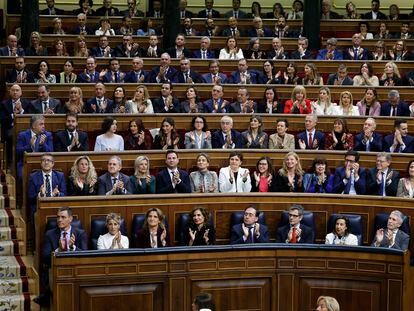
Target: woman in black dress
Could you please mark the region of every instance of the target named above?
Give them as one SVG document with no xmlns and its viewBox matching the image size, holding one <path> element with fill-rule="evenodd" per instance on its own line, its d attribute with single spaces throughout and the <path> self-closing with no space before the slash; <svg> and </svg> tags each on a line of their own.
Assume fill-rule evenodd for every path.
<svg viewBox="0 0 414 311">
<path fill-rule="evenodd" d="M 190 219 L 188 224 L 184 230 L 184 239 L 185 245 L 191 246 L 210 245 L 215 244 L 215 231 L 214 226 L 209 225 L 210 217 L 210 212 L 206 208 L 202 207 L 196 207 L 189 213 Z"/>
</svg>

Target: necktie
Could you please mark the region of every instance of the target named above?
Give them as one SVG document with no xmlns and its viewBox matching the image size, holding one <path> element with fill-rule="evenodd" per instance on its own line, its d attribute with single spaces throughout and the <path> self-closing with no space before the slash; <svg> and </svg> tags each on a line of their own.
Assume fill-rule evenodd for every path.
<svg viewBox="0 0 414 311">
<path fill-rule="evenodd" d="M 211 10 L 207 10 L 207 16 L 211 16 Z"/>
<path fill-rule="evenodd" d="M 189 77 L 188 73 L 183 74 L 185 75 L 185 83 L 187 83 Z"/>
<path fill-rule="evenodd" d="M 380 173 L 382 174 L 381 183 L 381 187 L 380 191 L 381 191 L 380 195 L 382 196 L 386 196 L 386 179 L 385 172 Z"/>
<path fill-rule="evenodd" d="M 206 52 L 204 51 L 202 51 L 202 59 L 206 59 Z"/>
<path fill-rule="evenodd" d="M 354 60 L 357 60 L 358 58 L 358 48 L 354 48 Z"/>
<path fill-rule="evenodd" d="M 238 18 L 238 11 L 234 11 L 234 16 L 237 20 Z"/>
<path fill-rule="evenodd" d="M 185 18 L 185 11 L 181 11 L 181 18 Z"/>
<path fill-rule="evenodd" d="M 63 250 L 66 251 L 68 250 L 68 244 L 67 237 L 67 233 L 65 230 L 63 233 Z"/>
<path fill-rule="evenodd" d="M 39 152 L 40 146 L 40 134 L 36 134 L 36 138 L 34 146 L 34 150 L 32 151 L 36 152 Z"/>
<path fill-rule="evenodd" d="M 116 178 L 112 178 L 113 184 L 114 185 L 115 185 L 118 179 L 115 177 Z"/>
<path fill-rule="evenodd" d="M 309 133 L 308 145 L 309 149 L 312 149 L 313 147 L 312 133 Z"/>
<path fill-rule="evenodd" d="M 46 113 L 48 109 L 48 105 L 47 101 L 43 101 L 43 112 Z"/>
<path fill-rule="evenodd" d="M 72 142 L 74 137 L 73 133 L 71 132 L 69 133 L 70 141 L 71 142 Z"/>
<path fill-rule="evenodd" d="M 297 228 L 293 227 L 292 232 L 292 236 L 291 243 L 297 243 L 297 236 L 296 229 Z"/>
<path fill-rule="evenodd" d="M 115 75 L 115 82 L 118 82 L 119 80 L 118 74 L 119 75 L 116 71 L 114 75 Z"/>
<path fill-rule="evenodd" d="M 233 28 L 231 29 L 232 33 L 232 36 L 235 37 L 236 36 L 235 31 L 235 29 Z"/>
<path fill-rule="evenodd" d="M 248 227 L 249 232 L 248 235 L 246 242 L 247 240 L 247 243 L 254 243 L 254 235 L 253 233 L 254 227 Z"/>
<path fill-rule="evenodd" d="M 46 192 L 46 197 L 51 197 L 52 195 L 51 191 L 50 178 L 49 174 L 46 174 L 45 176 Z"/>
</svg>

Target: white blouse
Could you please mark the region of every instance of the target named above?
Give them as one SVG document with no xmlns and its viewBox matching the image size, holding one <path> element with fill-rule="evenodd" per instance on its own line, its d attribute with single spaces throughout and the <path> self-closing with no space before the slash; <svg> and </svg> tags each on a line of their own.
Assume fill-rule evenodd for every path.
<svg viewBox="0 0 414 311">
<path fill-rule="evenodd" d="M 231 54 L 227 52 L 225 48 L 224 48 L 220 50 L 219 59 L 233 59 L 237 60 L 245 58 L 243 52 L 241 48 L 239 48 L 238 52 L 235 54 Z"/>
<path fill-rule="evenodd" d="M 96 139 L 95 145 L 94 147 L 94 151 L 124 151 L 124 141 L 123 137 L 117 134 L 113 134 L 115 135 L 111 138 L 109 138 L 104 134 L 100 134 Z"/>
<path fill-rule="evenodd" d="M 360 116 L 359 110 L 357 106 L 352 105 L 352 108 L 351 113 L 345 114 L 342 106 L 338 105 L 336 106 L 334 106 L 332 110 L 332 115 L 345 116 Z"/>
<path fill-rule="evenodd" d="M 100 235 L 97 244 L 97 249 L 111 249 L 112 244 L 114 237 L 114 235 L 111 235 L 109 232 L 104 235 Z M 126 249 L 129 248 L 129 241 L 127 236 L 121 235 L 121 243 L 122 247 Z M 118 249 L 118 244 L 115 245 L 114 249 Z"/>
</svg>

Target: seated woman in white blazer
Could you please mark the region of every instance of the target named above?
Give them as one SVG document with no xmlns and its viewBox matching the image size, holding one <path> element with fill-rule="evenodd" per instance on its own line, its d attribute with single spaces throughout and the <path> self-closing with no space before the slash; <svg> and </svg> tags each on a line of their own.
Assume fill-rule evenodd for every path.
<svg viewBox="0 0 414 311">
<path fill-rule="evenodd" d="M 238 152 L 232 152 L 229 156 L 229 166 L 220 169 L 219 178 L 219 191 L 223 193 L 230 192 L 251 192 L 251 182 L 249 170 L 241 167 L 243 159 L 243 155 Z"/>
</svg>

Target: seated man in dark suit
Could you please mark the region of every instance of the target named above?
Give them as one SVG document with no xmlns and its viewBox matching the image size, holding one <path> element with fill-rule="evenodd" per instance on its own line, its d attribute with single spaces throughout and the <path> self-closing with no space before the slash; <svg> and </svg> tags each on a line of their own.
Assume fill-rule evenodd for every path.
<svg viewBox="0 0 414 311">
<path fill-rule="evenodd" d="M 106 69 L 103 73 L 102 71 L 100 75 L 101 80 L 105 83 L 124 83 L 125 73 L 120 70 L 120 61 L 116 58 L 112 58 L 109 63 L 110 70 Z"/>
<path fill-rule="evenodd" d="M 112 6 L 112 0 L 103 0 L 103 6 L 97 9 L 95 13 L 96 16 L 120 16 L 120 13 L 118 8 Z"/>
<path fill-rule="evenodd" d="M 220 31 L 218 26 L 216 26 L 213 18 L 207 18 L 205 21 L 204 29 L 201 33 L 200 35 L 209 37 L 218 36 L 220 35 Z"/>
<path fill-rule="evenodd" d="M 376 132 L 376 123 L 375 119 L 370 117 L 365 120 L 363 127 L 363 131 L 355 136 L 355 141 L 354 150 L 359 151 L 371 151 L 380 152 L 383 150 L 382 141 L 382 135 Z"/>
<path fill-rule="evenodd" d="M 154 113 L 176 113 L 180 112 L 180 103 L 178 99 L 172 95 L 172 86 L 171 82 L 164 82 L 161 86 L 161 97 L 157 98 L 153 100 L 153 105 Z"/>
<path fill-rule="evenodd" d="M 145 56 L 145 52 L 143 48 L 141 48 L 139 44 L 136 42 L 134 44 L 132 35 L 123 35 L 123 43 L 116 46 L 114 50 L 114 53 L 115 57 L 126 57 L 130 58 L 137 57 L 141 57 Z"/>
<path fill-rule="evenodd" d="M 392 152 L 401 153 L 410 153 L 414 152 L 414 137 L 408 134 L 408 121 L 403 119 L 398 119 L 394 121 L 394 129 L 395 129 L 394 133 L 388 135 L 384 137 L 383 146 L 384 151 L 394 153 Z"/>
<path fill-rule="evenodd" d="M 189 59 L 187 58 L 182 58 L 180 61 L 180 71 L 175 75 L 173 83 L 188 83 L 192 84 L 197 83 L 202 83 L 202 77 L 199 73 L 194 70 L 191 69 L 191 63 Z"/>
<path fill-rule="evenodd" d="M 301 243 L 312 244 L 314 240 L 314 234 L 313 229 L 307 226 L 300 223 L 303 217 L 304 212 L 304 208 L 300 205 L 295 204 L 291 206 L 288 210 L 289 224 L 281 227 L 277 229 L 276 236 L 276 243 Z"/>
<path fill-rule="evenodd" d="M 232 113 L 252 113 L 256 111 L 257 111 L 257 103 L 256 103 L 249 99 L 249 93 L 246 87 L 240 87 L 237 92 L 237 101 L 231 104 L 229 108 L 229 112 Z"/>
<path fill-rule="evenodd" d="M 150 11 L 148 11 L 146 16 L 150 18 L 163 18 L 163 13 L 162 2 L 164 1 L 158 0 L 153 0 L 152 3 L 152 8 L 154 8 Z"/>
<path fill-rule="evenodd" d="M 47 8 L 39 11 L 39 14 L 42 15 L 64 15 L 64 10 L 56 8 L 55 5 L 55 0 L 46 0 Z"/>
<path fill-rule="evenodd" d="M 396 196 L 399 179 L 399 175 L 398 171 L 391 169 L 391 155 L 385 152 L 377 153 L 376 163 L 376 167 L 368 170 L 367 175 L 367 194 L 384 196 Z"/>
<path fill-rule="evenodd" d="M 123 16 L 136 17 L 144 17 L 144 12 L 138 9 L 136 5 L 136 0 L 127 0 L 128 7 L 129 8 L 120 12 L 120 14 Z"/>
<path fill-rule="evenodd" d="M 369 12 L 362 14 L 361 15 L 361 19 L 380 20 L 386 20 L 388 19 L 385 13 L 379 12 L 380 2 L 379 0 L 372 0 L 371 2 L 371 6 L 372 10 Z"/>
<path fill-rule="evenodd" d="M 235 38 L 244 37 L 245 35 L 244 31 L 242 29 L 238 28 L 238 23 L 237 19 L 233 17 L 229 17 L 228 20 L 228 27 L 224 28 L 222 32 L 222 36 L 227 37 L 233 37 Z"/>
<path fill-rule="evenodd" d="M 113 101 L 105 96 L 106 91 L 106 87 L 105 86 L 102 82 L 99 82 L 95 84 L 95 96 L 88 100 L 85 105 L 84 108 L 84 112 L 87 113 L 110 113 L 113 109 Z"/>
<path fill-rule="evenodd" d="M 205 9 L 202 10 L 198 12 L 198 18 L 218 18 L 220 17 L 220 13 L 217 11 L 213 9 L 214 4 L 214 0 L 205 0 Z"/>
<path fill-rule="evenodd" d="M 169 54 L 171 58 L 180 58 L 184 57 L 189 58 L 191 57 L 191 51 L 185 47 L 185 38 L 184 34 L 177 34 L 175 42 L 175 46 L 168 49 L 165 51 Z"/>
<path fill-rule="evenodd" d="M 126 175 L 120 172 L 122 168 L 122 161 L 120 157 L 116 156 L 112 156 L 108 161 L 108 171 L 104 174 L 98 178 L 98 195 L 119 195 L 130 194 L 127 189 L 129 189 L 129 176 Z"/>
<path fill-rule="evenodd" d="M 399 210 L 395 210 L 390 213 L 387 224 L 387 228 L 382 228 L 377 231 L 371 246 L 378 247 L 383 247 L 397 249 L 405 251 L 409 246 L 409 242 L 410 238 L 408 234 L 401 230 L 399 230 L 402 224 L 405 217 Z"/>
<path fill-rule="evenodd" d="M 316 130 L 316 127 L 318 119 L 316 115 L 308 114 L 305 118 L 305 131 L 297 134 L 296 139 L 296 149 L 307 150 L 325 150 L 325 134 L 321 132 Z"/>
<path fill-rule="evenodd" d="M 25 54 L 23 49 L 18 47 L 17 44 L 17 37 L 14 35 L 9 35 L 7 39 L 7 46 L 0 48 L 0 56 L 24 56 L 24 54 Z"/>
<path fill-rule="evenodd" d="M 101 35 L 99 38 L 99 44 L 97 47 L 93 47 L 91 50 L 91 51 L 90 55 L 96 57 L 105 57 L 110 58 L 114 56 L 114 50 L 110 47 L 109 43 L 108 36 L 104 35 Z"/>
<path fill-rule="evenodd" d="M 96 59 L 92 56 L 90 56 L 86 58 L 86 68 L 80 73 L 78 75 L 77 81 L 80 83 L 96 83 L 98 82 L 100 77 L 100 73 L 96 70 L 97 65 L 96 63 Z"/>
<path fill-rule="evenodd" d="M 78 114 L 70 112 L 66 114 L 66 123 L 65 130 L 59 131 L 55 134 L 54 151 L 58 152 L 77 151 L 85 151 L 89 150 L 88 138 L 87 133 L 77 130 L 78 122 Z"/>
<path fill-rule="evenodd" d="M 161 83 L 173 81 L 175 75 L 176 75 L 177 71 L 174 67 L 170 67 L 171 62 L 171 58 L 169 54 L 164 52 L 161 56 L 160 61 L 160 66 L 154 67 L 151 71 L 148 78 L 148 82 L 151 83 Z"/>
<path fill-rule="evenodd" d="M 286 52 L 285 51 L 280 38 L 275 37 L 275 38 L 272 39 L 272 50 L 267 53 L 268 59 L 276 60 L 279 59 L 284 59 L 288 58 L 288 53 Z"/>
<path fill-rule="evenodd" d="M 298 49 L 292 52 L 290 56 L 291 59 L 301 59 L 299 60 L 306 59 L 314 59 L 314 56 L 310 50 L 308 50 L 308 45 L 309 43 L 307 38 L 305 37 L 299 37 L 298 42 Z"/>
<path fill-rule="evenodd" d="M 286 24 L 286 18 L 283 16 L 279 16 L 276 22 L 274 30 L 274 37 L 281 38 L 298 37 L 298 33 L 293 30 L 289 30 L 289 26 L 287 25 Z"/>
<path fill-rule="evenodd" d="M 200 40 L 200 49 L 198 49 L 194 51 L 192 56 L 193 58 L 206 59 L 214 59 L 215 57 L 215 53 L 209 49 L 210 47 L 211 40 L 210 39 L 208 36 L 203 36 Z"/>
<path fill-rule="evenodd" d="M 149 38 L 149 45 L 146 51 L 145 50 L 146 57 L 156 58 L 160 58 L 164 51 L 160 46 L 158 46 L 159 41 L 157 35 L 150 35 Z"/>
<path fill-rule="evenodd" d="M 209 62 L 209 73 L 203 74 L 202 77 L 204 83 L 209 83 L 218 84 L 218 85 L 227 83 L 227 76 L 223 73 L 220 72 L 220 62 L 214 59 Z"/>
<path fill-rule="evenodd" d="M 40 85 L 37 91 L 38 95 L 38 99 L 32 101 L 29 109 L 29 113 L 34 114 L 51 114 L 55 113 L 55 110 L 58 105 L 60 105 L 60 100 L 50 97 L 50 86 L 47 84 L 43 85 Z"/>
<path fill-rule="evenodd" d="M 334 185 L 333 192 L 341 194 L 366 194 L 366 173 L 364 169 L 360 167 L 359 163 L 358 163 L 360 155 L 357 151 L 350 150 L 346 152 L 345 157 L 345 162 L 344 167 L 340 167 L 335 170 L 334 181 Z"/>
<path fill-rule="evenodd" d="M 263 22 L 261 18 L 257 16 L 253 18 L 253 27 L 248 29 L 247 34 L 247 36 L 252 38 L 255 37 L 272 37 L 273 35 L 272 31 L 268 28 L 263 26 Z"/>
<path fill-rule="evenodd" d="M 187 17 L 192 18 L 194 15 L 194 13 L 188 10 L 187 9 L 187 4 L 188 6 L 187 0 L 180 0 L 179 6 L 180 8 L 180 18 L 182 19 Z"/>
<path fill-rule="evenodd" d="M 88 26 L 87 23 L 87 15 L 84 13 L 79 13 L 77 16 L 77 20 L 78 24 L 72 29 L 71 33 L 85 36 L 86 35 L 93 35 L 94 33 L 93 29 Z"/>
<path fill-rule="evenodd" d="M 15 68 L 10 70 L 7 70 L 6 75 L 6 82 L 9 83 L 18 83 L 16 84 L 25 83 L 34 83 L 34 76 L 32 72 L 26 69 L 26 67 L 24 57 L 16 57 L 15 62 Z"/>
<path fill-rule="evenodd" d="M 229 111 L 229 103 L 227 100 L 223 99 L 224 94 L 223 90 L 223 86 L 219 84 L 217 84 L 212 87 L 211 95 L 211 99 L 206 100 L 203 104 L 203 111 L 206 113 L 228 113 Z"/>
<path fill-rule="evenodd" d="M 267 226 L 258 223 L 258 218 L 261 212 L 254 206 L 249 206 L 244 212 L 243 223 L 234 225 L 231 230 L 230 244 L 242 244 L 265 243 L 269 243 L 269 235 Z"/>
<path fill-rule="evenodd" d="M 30 129 L 20 132 L 17 137 L 16 144 L 17 169 L 18 177 L 21 178 L 22 174 L 23 162 L 24 154 L 34 152 L 53 152 L 53 144 L 52 133 L 45 130 L 45 117 L 42 115 L 32 115 L 30 122 Z"/>
<path fill-rule="evenodd" d="M 344 17 L 339 14 L 331 10 L 332 3 L 331 0 L 323 0 L 321 4 L 321 14 L 320 18 L 321 20 L 336 19 L 341 19 Z"/>
<path fill-rule="evenodd" d="M 49 276 L 49 270 L 51 267 L 51 257 L 53 252 L 67 252 L 87 250 L 88 246 L 87 235 L 85 231 L 79 228 L 73 227 L 71 224 L 73 220 L 73 213 L 71 208 L 67 207 L 61 207 L 57 212 L 57 227 L 49 230 L 45 234 L 42 255 L 42 262 L 40 283 L 41 287 L 41 293 L 39 297 L 35 298 L 35 302 L 43 306 L 48 306 L 50 297 Z"/>
<path fill-rule="evenodd" d="M 255 72 L 248 70 L 248 64 L 246 59 L 240 59 L 238 62 L 238 70 L 234 71 L 231 75 L 228 83 L 237 84 L 254 84 L 258 83 L 257 78 L 257 76 Z"/>
<path fill-rule="evenodd" d="M 327 85 L 353 85 L 353 79 L 349 77 L 346 65 L 342 64 L 341 63 L 338 67 L 337 73 L 329 74 L 327 82 Z"/>
<path fill-rule="evenodd" d="M 215 131 L 212 135 L 212 149 L 233 149 L 242 148 L 243 144 L 243 138 L 241 134 L 237 131 L 233 129 L 233 119 L 228 116 L 223 116 L 220 123 L 221 125 L 221 130 Z"/>
<path fill-rule="evenodd" d="M 146 79 L 149 73 L 143 70 L 144 63 L 142 58 L 138 57 L 134 57 L 132 60 L 132 70 L 126 73 L 124 81 L 126 83 L 143 83 Z"/>
<path fill-rule="evenodd" d="M 343 59 L 346 60 L 368 60 L 368 57 L 369 53 L 367 49 L 362 47 L 361 45 L 362 39 L 362 35 L 359 33 L 355 33 L 352 37 L 352 46 L 348 48 L 343 51 Z"/>
<path fill-rule="evenodd" d="M 240 9 L 241 0 L 233 0 L 232 3 L 232 10 L 229 11 L 224 14 L 224 17 L 233 17 L 237 19 L 240 19 L 247 18 L 247 13 L 241 10 Z"/>
<path fill-rule="evenodd" d="M 192 23 L 192 19 L 189 17 L 185 17 L 183 21 L 182 28 L 181 26 L 180 32 L 186 36 L 197 36 L 198 34 L 198 33 L 197 29 L 195 29 Z"/>
<path fill-rule="evenodd" d="M 398 91 L 398 90 L 393 89 L 388 92 L 388 101 L 381 104 L 381 108 L 380 115 L 383 116 L 410 116 L 410 113 L 408 104 L 400 100 L 400 95 Z"/>
<path fill-rule="evenodd" d="M 168 150 L 166 154 L 166 158 L 165 162 L 167 167 L 161 170 L 156 176 L 156 193 L 162 194 L 175 193 L 191 193 L 191 189 L 189 176 L 187 172 L 183 170 L 178 168 L 179 158 L 175 150 Z"/>
</svg>

